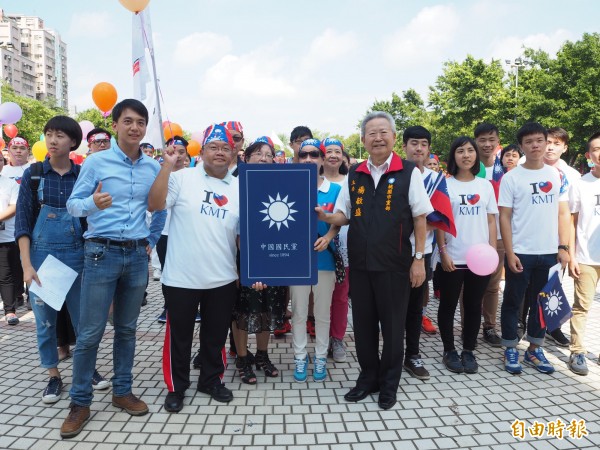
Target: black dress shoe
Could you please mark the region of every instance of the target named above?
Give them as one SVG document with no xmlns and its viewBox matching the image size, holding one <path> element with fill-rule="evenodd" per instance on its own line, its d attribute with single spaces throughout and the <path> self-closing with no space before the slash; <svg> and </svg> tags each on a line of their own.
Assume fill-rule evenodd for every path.
<svg viewBox="0 0 600 450">
<path fill-rule="evenodd" d="M 372 393 L 375 393 L 379 391 L 379 388 L 365 389 L 357 386 L 357 387 L 352 388 L 349 392 L 344 395 L 344 400 L 352 402 L 357 402 L 362 400 Z"/>
<path fill-rule="evenodd" d="M 385 410 L 392 408 L 396 403 L 397 399 L 395 395 L 384 394 L 380 394 L 379 397 L 378 403 L 379 407 Z"/>
<path fill-rule="evenodd" d="M 169 392 L 166 397 L 164 404 L 165 410 L 169 412 L 174 412 L 176 413 L 182 410 L 183 406 L 184 394 L 179 392 Z"/>
<path fill-rule="evenodd" d="M 201 392 L 209 395 L 216 401 L 224 403 L 227 403 L 233 400 L 233 395 L 231 391 L 222 384 L 217 385 L 206 388 L 199 386 L 197 390 Z"/>
</svg>

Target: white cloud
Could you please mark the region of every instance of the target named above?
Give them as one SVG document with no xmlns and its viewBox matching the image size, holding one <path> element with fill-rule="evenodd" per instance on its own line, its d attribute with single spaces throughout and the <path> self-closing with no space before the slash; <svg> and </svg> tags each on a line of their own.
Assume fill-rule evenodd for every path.
<svg viewBox="0 0 600 450">
<path fill-rule="evenodd" d="M 83 37 L 92 38 L 103 38 L 116 31 L 115 23 L 108 12 L 82 12 L 80 13 L 73 13 L 68 33 L 70 38 L 79 38 Z"/>
<path fill-rule="evenodd" d="M 492 41 L 491 46 L 490 55 L 494 58 L 503 61 L 506 59 L 513 59 L 523 55 L 523 47 L 532 48 L 536 50 L 541 49 L 547 52 L 553 57 L 566 40 L 576 39 L 570 31 L 563 29 L 559 29 L 550 34 L 541 33 L 529 35 L 524 37 L 516 36 L 506 36 Z"/>
<path fill-rule="evenodd" d="M 354 33 L 350 32 L 341 33 L 335 30 L 328 28 L 320 35 L 315 38 L 311 44 L 307 55 L 304 60 L 306 66 L 314 66 L 330 60 L 337 60 L 351 53 L 357 48 L 358 42 Z"/>
<path fill-rule="evenodd" d="M 258 99 L 275 97 L 284 98 L 290 98 L 296 94 L 296 89 L 293 85 L 290 78 L 284 72 L 285 60 L 277 54 L 277 45 L 265 47 L 260 47 L 242 56 L 226 55 L 214 65 L 207 70 L 201 84 L 201 90 L 204 95 L 221 98 L 234 97 L 241 95 L 254 97 Z"/>
<path fill-rule="evenodd" d="M 458 29 L 460 18 L 453 6 L 438 5 L 424 8 L 405 26 L 386 38 L 384 43 L 383 56 L 386 63 L 393 67 L 404 67 L 411 65 L 425 63 L 437 63 L 440 58 L 445 56 L 443 51 L 451 46 L 454 40 L 454 34 Z"/>
<path fill-rule="evenodd" d="M 231 51 L 232 45 L 231 39 L 227 36 L 217 34 L 210 32 L 195 32 L 177 41 L 174 53 L 174 61 L 179 64 L 191 66 L 196 64 L 205 59 L 227 53 Z"/>
</svg>

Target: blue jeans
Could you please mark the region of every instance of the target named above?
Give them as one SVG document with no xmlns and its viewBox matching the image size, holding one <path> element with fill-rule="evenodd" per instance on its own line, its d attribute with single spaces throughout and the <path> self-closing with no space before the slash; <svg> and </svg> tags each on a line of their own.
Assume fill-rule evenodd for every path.
<svg viewBox="0 0 600 450">
<path fill-rule="evenodd" d="M 525 301 L 529 308 L 529 314 L 527 326 L 527 340 L 532 344 L 541 346 L 544 342 L 545 330 L 541 326 L 537 301 L 537 296 L 547 282 L 549 269 L 557 263 L 557 254 L 531 255 L 517 254 L 523 268 L 522 272 L 514 273 L 509 269 L 505 258 L 505 287 L 503 301 L 501 309 L 501 321 L 502 345 L 506 347 L 516 347 L 519 341 L 517 333 L 519 314 L 521 302 Z M 529 286 L 531 294 L 529 298 L 524 297 Z"/>
<path fill-rule="evenodd" d="M 86 241 L 84 251 L 84 264 L 79 326 L 79 332 L 73 362 L 73 381 L 70 393 L 73 404 L 81 406 L 89 406 L 93 398 L 92 378 L 96 363 L 98 349 L 105 329 L 111 302 L 113 306 L 113 318 L 114 330 L 113 353 L 114 376 L 112 377 L 113 395 L 124 396 L 131 392 L 133 377 L 132 372 L 135 350 L 137 321 L 146 287 L 148 272 L 148 258 L 145 247 L 141 245 L 131 248 L 127 248 Z"/>
<path fill-rule="evenodd" d="M 30 248 L 30 257 L 33 268 L 37 271 L 48 255 L 52 255 L 74 270 L 79 274 L 68 293 L 65 299 L 76 335 L 78 330 L 81 287 L 81 275 L 83 268 L 83 240 L 80 220 L 69 215 L 66 208 L 54 208 L 46 205 L 42 206 L 32 234 L 32 242 Z M 41 298 L 30 292 L 30 301 L 36 322 L 37 340 L 42 368 L 56 368 L 58 363 L 56 323 L 58 312 L 51 307 L 45 304 Z"/>
</svg>

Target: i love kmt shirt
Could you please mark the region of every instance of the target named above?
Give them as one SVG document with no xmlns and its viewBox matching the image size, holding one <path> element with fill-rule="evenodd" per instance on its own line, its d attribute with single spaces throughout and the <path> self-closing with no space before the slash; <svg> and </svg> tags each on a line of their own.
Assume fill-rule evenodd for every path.
<svg viewBox="0 0 600 450">
<path fill-rule="evenodd" d="M 239 186 L 238 179 L 229 173 L 222 179 L 210 177 L 201 165 L 171 173 L 169 180 L 166 207 L 171 209 L 167 254 L 161 281 L 168 286 L 192 289 L 210 289 L 226 285 L 238 279 L 236 264 L 237 238 L 239 234 Z"/>
<path fill-rule="evenodd" d="M 473 181 L 462 182 L 450 176 L 447 180 L 447 186 L 452 208 L 457 234 L 456 238 L 446 232 L 446 251 L 456 265 L 466 264 L 466 253 L 473 244 L 489 243 L 489 237 L 488 214 L 494 214 L 498 213 L 493 187 L 486 179 L 476 177 Z"/>
<path fill-rule="evenodd" d="M 559 202 L 568 200 L 568 195 L 566 189 L 561 187 L 560 173 L 554 168 L 547 165 L 535 170 L 527 169 L 520 165 L 504 175 L 501 182 L 498 206 L 512 208 L 512 233 L 513 251 L 518 254 L 540 255 L 545 254 L 555 254 L 558 250 L 558 224 Z"/>
</svg>

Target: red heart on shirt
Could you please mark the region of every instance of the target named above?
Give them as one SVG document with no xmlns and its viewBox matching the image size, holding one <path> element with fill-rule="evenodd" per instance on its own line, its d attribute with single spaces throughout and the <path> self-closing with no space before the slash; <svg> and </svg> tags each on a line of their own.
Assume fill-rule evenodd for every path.
<svg viewBox="0 0 600 450">
<path fill-rule="evenodd" d="M 472 205 L 473 205 L 477 204 L 480 199 L 480 195 L 478 194 L 470 194 L 468 195 L 467 196 L 467 201 Z"/>
<path fill-rule="evenodd" d="M 548 193 L 552 188 L 552 183 L 549 181 L 545 181 L 547 182 L 540 182 L 539 185 L 540 189 L 545 193 Z"/>
<path fill-rule="evenodd" d="M 213 196 L 213 198 L 216 204 L 220 207 L 221 207 L 228 203 L 228 200 L 226 196 L 225 195 L 221 195 L 214 193 Z"/>
</svg>

